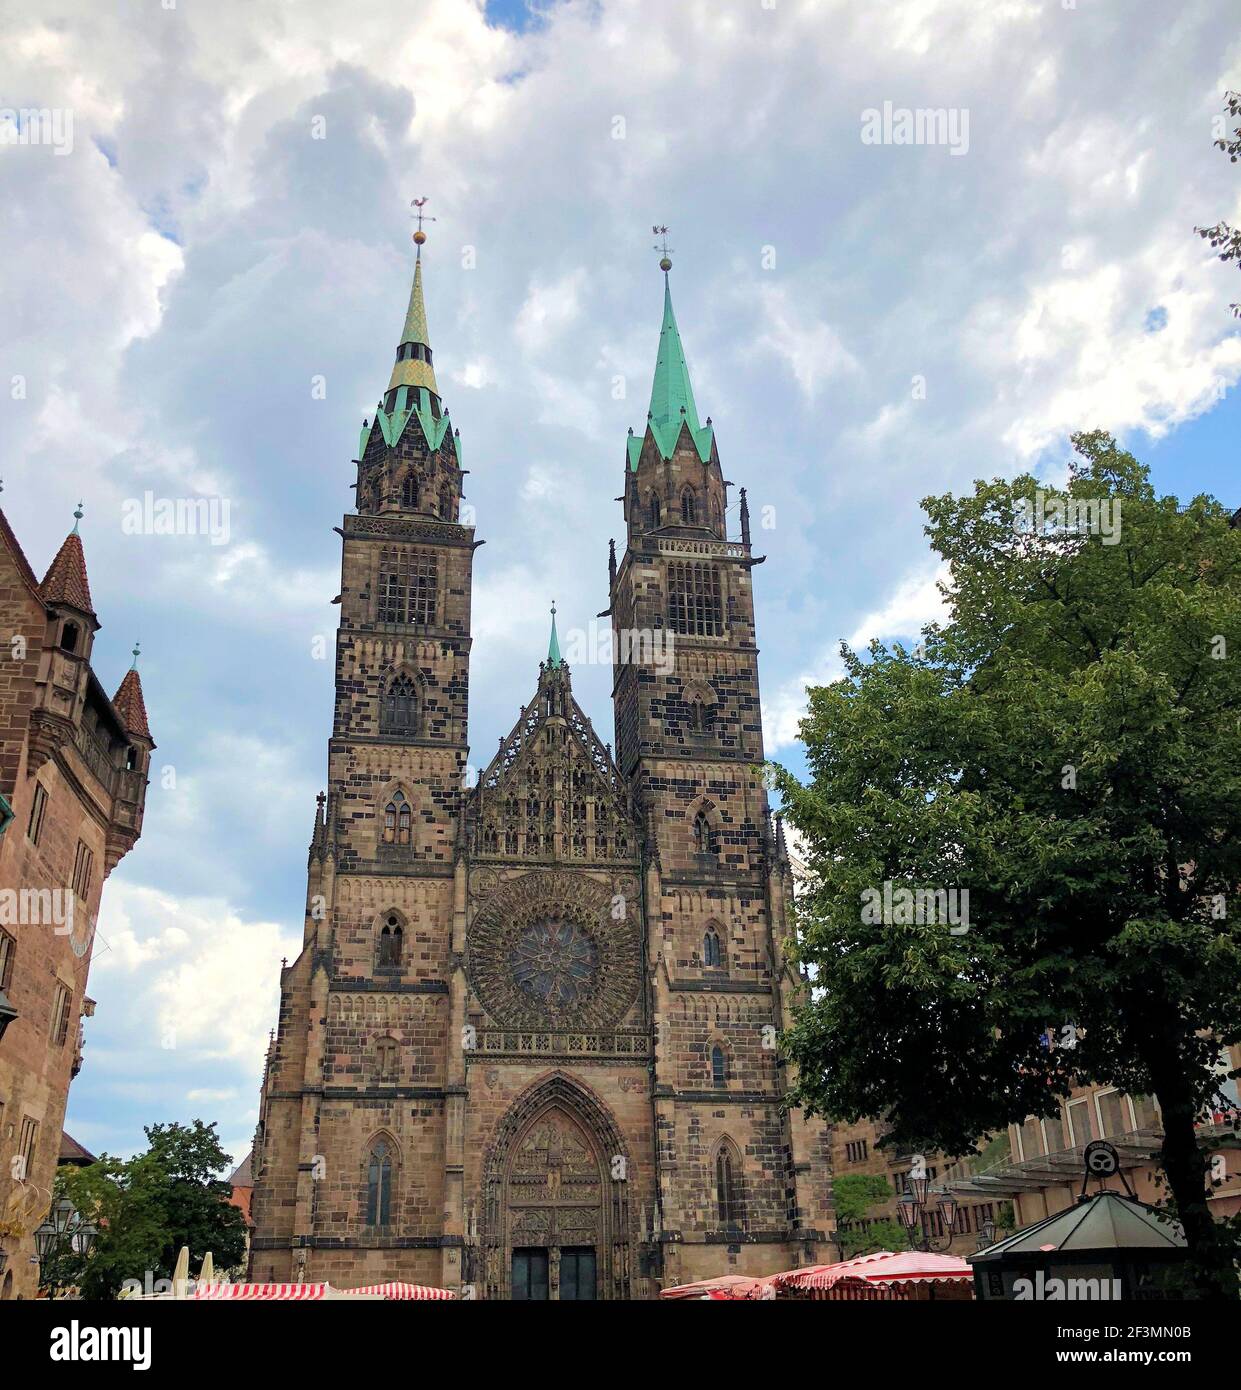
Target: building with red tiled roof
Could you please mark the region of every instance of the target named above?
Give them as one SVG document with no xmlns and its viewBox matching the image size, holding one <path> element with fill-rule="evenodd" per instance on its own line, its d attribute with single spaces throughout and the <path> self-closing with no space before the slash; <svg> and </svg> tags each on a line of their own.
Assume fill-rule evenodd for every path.
<svg viewBox="0 0 1241 1390">
<path fill-rule="evenodd" d="M 0 628 L 5 634 L 5 661 L 0 664 L 0 894 L 17 905 L 0 926 L 0 1210 L 17 1217 L 0 1229 L 0 1299 L 35 1296 L 38 1271 L 32 1232 L 45 1214 L 58 1162 L 88 1164 L 94 1157 L 62 1132 L 69 1085 L 82 1066 L 83 1020 L 94 1012 L 86 988 L 103 880 L 140 837 L 153 741 L 135 662 L 111 700 L 92 666 L 94 642 L 101 625 L 93 604 L 82 541 L 78 531 L 81 510 L 40 583 L 6 517 L 0 511 Z"/>
</svg>

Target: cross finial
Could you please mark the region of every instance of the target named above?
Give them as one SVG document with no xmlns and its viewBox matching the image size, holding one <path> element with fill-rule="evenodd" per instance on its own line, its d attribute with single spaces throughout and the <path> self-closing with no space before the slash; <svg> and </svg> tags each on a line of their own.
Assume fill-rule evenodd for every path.
<svg viewBox="0 0 1241 1390">
<path fill-rule="evenodd" d="M 663 225 L 654 225 L 651 232 L 662 239 L 653 249 L 661 252 L 660 267 L 666 275 L 671 268 L 672 263 L 670 258 L 671 250 L 667 243 L 668 227 Z"/>
<path fill-rule="evenodd" d="M 424 214 L 423 209 L 428 200 L 427 195 L 411 201 L 411 207 L 415 209 L 415 214 L 417 218 L 417 229 L 413 235 L 413 240 L 417 248 L 416 258 L 420 259 L 421 246 L 426 242 L 426 233 L 422 230 L 424 221 L 434 221 L 438 219 Z"/>
</svg>

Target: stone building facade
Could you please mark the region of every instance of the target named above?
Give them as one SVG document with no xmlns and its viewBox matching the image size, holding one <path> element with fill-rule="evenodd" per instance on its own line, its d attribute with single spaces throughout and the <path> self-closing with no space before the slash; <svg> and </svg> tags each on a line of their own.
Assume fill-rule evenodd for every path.
<svg viewBox="0 0 1241 1390">
<path fill-rule="evenodd" d="M 0 834 L 0 1018 L 9 1020 L 0 1039 L 0 1298 L 33 1297 L 38 1284 L 33 1231 L 47 1211 L 60 1149 L 68 1089 L 82 1062 L 82 1019 L 94 1010 L 86 991 L 95 923 L 105 878 L 140 837 L 152 743 L 136 661 L 110 700 L 92 667 L 93 643 L 100 625 L 93 608 L 82 544 L 75 524 L 41 582 L 37 580 L 6 518 L 0 515 L 0 810 L 10 817 Z"/>
<path fill-rule="evenodd" d="M 279 1025 L 267 1057 L 255 1147 L 251 1278 L 329 1280 L 340 1287 L 400 1278 L 491 1299 L 652 1298 L 663 1285 L 724 1273 L 765 1273 L 827 1256 L 831 1218 L 828 1132 L 779 1106 L 788 1082 L 775 1046 L 798 981 L 782 955 L 791 882 L 786 849 L 758 771 L 763 759 L 748 513 L 742 491 L 740 539 L 726 535 L 727 493 L 710 418 L 700 423 L 667 287 L 647 429 L 629 439 L 624 466 L 625 553 L 609 555 L 616 751 L 602 741 L 576 700 L 555 631 L 521 714 L 474 786 L 467 785 L 471 584 L 477 539 L 462 497 L 462 446 L 437 388 L 419 261 L 389 387 L 359 444 L 356 514 L 344 518 L 334 727 L 310 852 L 304 950 L 282 973 Z"/>
</svg>

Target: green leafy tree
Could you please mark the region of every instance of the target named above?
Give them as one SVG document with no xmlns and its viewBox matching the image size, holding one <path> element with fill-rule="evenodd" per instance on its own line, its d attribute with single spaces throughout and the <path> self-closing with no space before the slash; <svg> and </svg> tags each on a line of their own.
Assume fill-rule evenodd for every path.
<svg viewBox="0 0 1241 1390">
<path fill-rule="evenodd" d="M 57 1175 L 57 1192 L 69 1197 L 78 1213 L 99 1230 L 90 1253 L 85 1259 L 62 1251 L 54 1271 L 60 1285 L 77 1284 L 85 1298 L 115 1299 L 127 1280 L 170 1279 L 182 1245 L 199 1259 L 210 1249 L 218 1269 L 225 1270 L 239 1263 L 244 1252 L 245 1231 L 243 1214 L 228 1202 L 230 1187 L 218 1176 L 232 1161 L 221 1147 L 214 1126 L 195 1120 L 190 1126 L 157 1124 L 145 1128 L 149 1149 L 128 1161 L 102 1155 L 97 1163 L 78 1169 L 62 1168 Z"/>
<path fill-rule="evenodd" d="M 221 1147 L 214 1123 L 208 1126 L 196 1119 L 190 1126 L 157 1124 L 145 1128 L 149 1146 L 147 1156 L 160 1167 L 166 1178 L 162 1199 L 165 1239 L 160 1258 L 160 1268 L 170 1276 L 181 1248 L 186 1245 L 196 1258 L 211 1250 L 216 1267 L 226 1271 L 241 1262 L 245 1246 L 245 1222 L 239 1209 L 229 1204 L 230 1186 L 219 1175 L 231 1166 L 231 1157 Z"/>
<path fill-rule="evenodd" d="M 1223 220 L 1210 227 L 1195 228 L 1198 234 L 1209 242 L 1222 262 L 1235 263 L 1241 268 L 1241 231 Z M 1230 136 L 1226 133 L 1214 142 L 1217 147 L 1226 153 L 1234 164 L 1241 160 L 1241 124 L 1237 124 Z M 1231 120 L 1238 120 L 1241 116 L 1241 93 L 1229 90 L 1225 95 L 1225 108 Z M 1235 303 L 1230 306 L 1235 316 L 1241 317 L 1241 303 Z"/>
<path fill-rule="evenodd" d="M 785 770 L 772 770 L 792 822 L 805 838 L 812 884 L 800 903 L 796 952 L 815 984 L 782 1044 L 797 1067 L 794 1101 L 833 1120 L 886 1119 L 894 1143 L 962 1155 L 983 1135 L 1052 1109 L 1077 1081 L 1158 1097 L 1165 1129 L 1161 1163 L 1191 1250 L 1196 1290 L 1204 1296 L 1236 1296 L 1237 1230 L 1209 1215 L 1206 1155 L 1198 1146 L 1195 1123 L 1217 1094 L 1220 1045 L 1241 1038 L 1241 938 L 1235 894 L 1241 875 L 1241 534 L 1216 500 L 1156 498 L 1146 470 L 1104 433 L 1079 435 L 1067 494 L 1045 495 L 1113 520 L 1112 536 L 1031 526 L 1035 478 L 976 483 L 973 496 L 927 498 L 928 535 L 947 564 L 947 622 L 927 628 L 918 652 L 873 645 L 867 661 L 844 648 L 845 677 L 813 691 L 801 730 L 811 776 L 804 786 Z M 884 882 L 933 894 L 968 890 L 968 928 L 945 925 L 943 912 L 866 911 Z M 1048 1029 L 1073 1045 L 1048 1048 Z"/>
<path fill-rule="evenodd" d="M 908 1235 L 898 1221 L 887 1219 L 872 1222 L 867 1226 L 859 1226 L 874 1206 L 891 1198 L 894 1194 L 887 1180 L 882 1174 L 850 1174 L 835 1178 L 832 1186 L 839 1245 L 844 1259 L 881 1251 L 902 1251 L 908 1248 Z"/>
<path fill-rule="evenodd" d="M 146 1155 L 125 1161 L 104 1155 L 95 1163 L 82 1168 L 61 1167 L 57 1172 L 56 1196 L 67 1196 L 82 1219 L 91 1223 L 97 1231 L 92 1247 L 86 1258 L 62 1250 L 56 1261 L 55 1275 L 58 1286 L 76 1285 L 86 1299 L 116 1299 L 127 1279 L 143 1280 L 148 1270 L 156 1278 L 164 1235 L 162 1195 L 165 1176 Z"/>
</svg>

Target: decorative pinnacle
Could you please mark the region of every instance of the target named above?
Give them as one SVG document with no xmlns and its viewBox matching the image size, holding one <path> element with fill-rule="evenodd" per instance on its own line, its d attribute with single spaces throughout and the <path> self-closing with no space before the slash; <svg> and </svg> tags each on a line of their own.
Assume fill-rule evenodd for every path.
<svg viewBox="0 0 1241 1390">
<path fill-rule="evenodd" d="M 84 503 L 80 500 L 73 514 L 75 519 L 72 533 L 77 535 L 79 527 L 79 523 L 84 514 Z"/>
<path fill-rule="evenodd" d="M 654 225 L 651 232 L 655 235 L 661 237 L 661 243 L 656 245 L 653 249 L 661 251 L 660 268 L 666 276 L 672 265 L 670 257 L 671 251 L 667 244 L 668 226 Z"/>
<path fill-rule="evenodd" d="M 422 245 L 426 242 L 427 238 L 422 228 L 424 220 L 433 222 L 437 219 L 423 213 L 423 209 L 429 198 L 425 196 L 411 201 L 411 205 L 416 211 L 418 225 L 412 239 L 418 249 L 416 254 L 419 259 Z"/>
<path fill-rule="evenodd" d="M 131 667 L 132 670 L 137 670 L 138 662 L 140 655 L 140 642 L 136 640 L 132 653 L 133 660 Z"/>
</svg>

